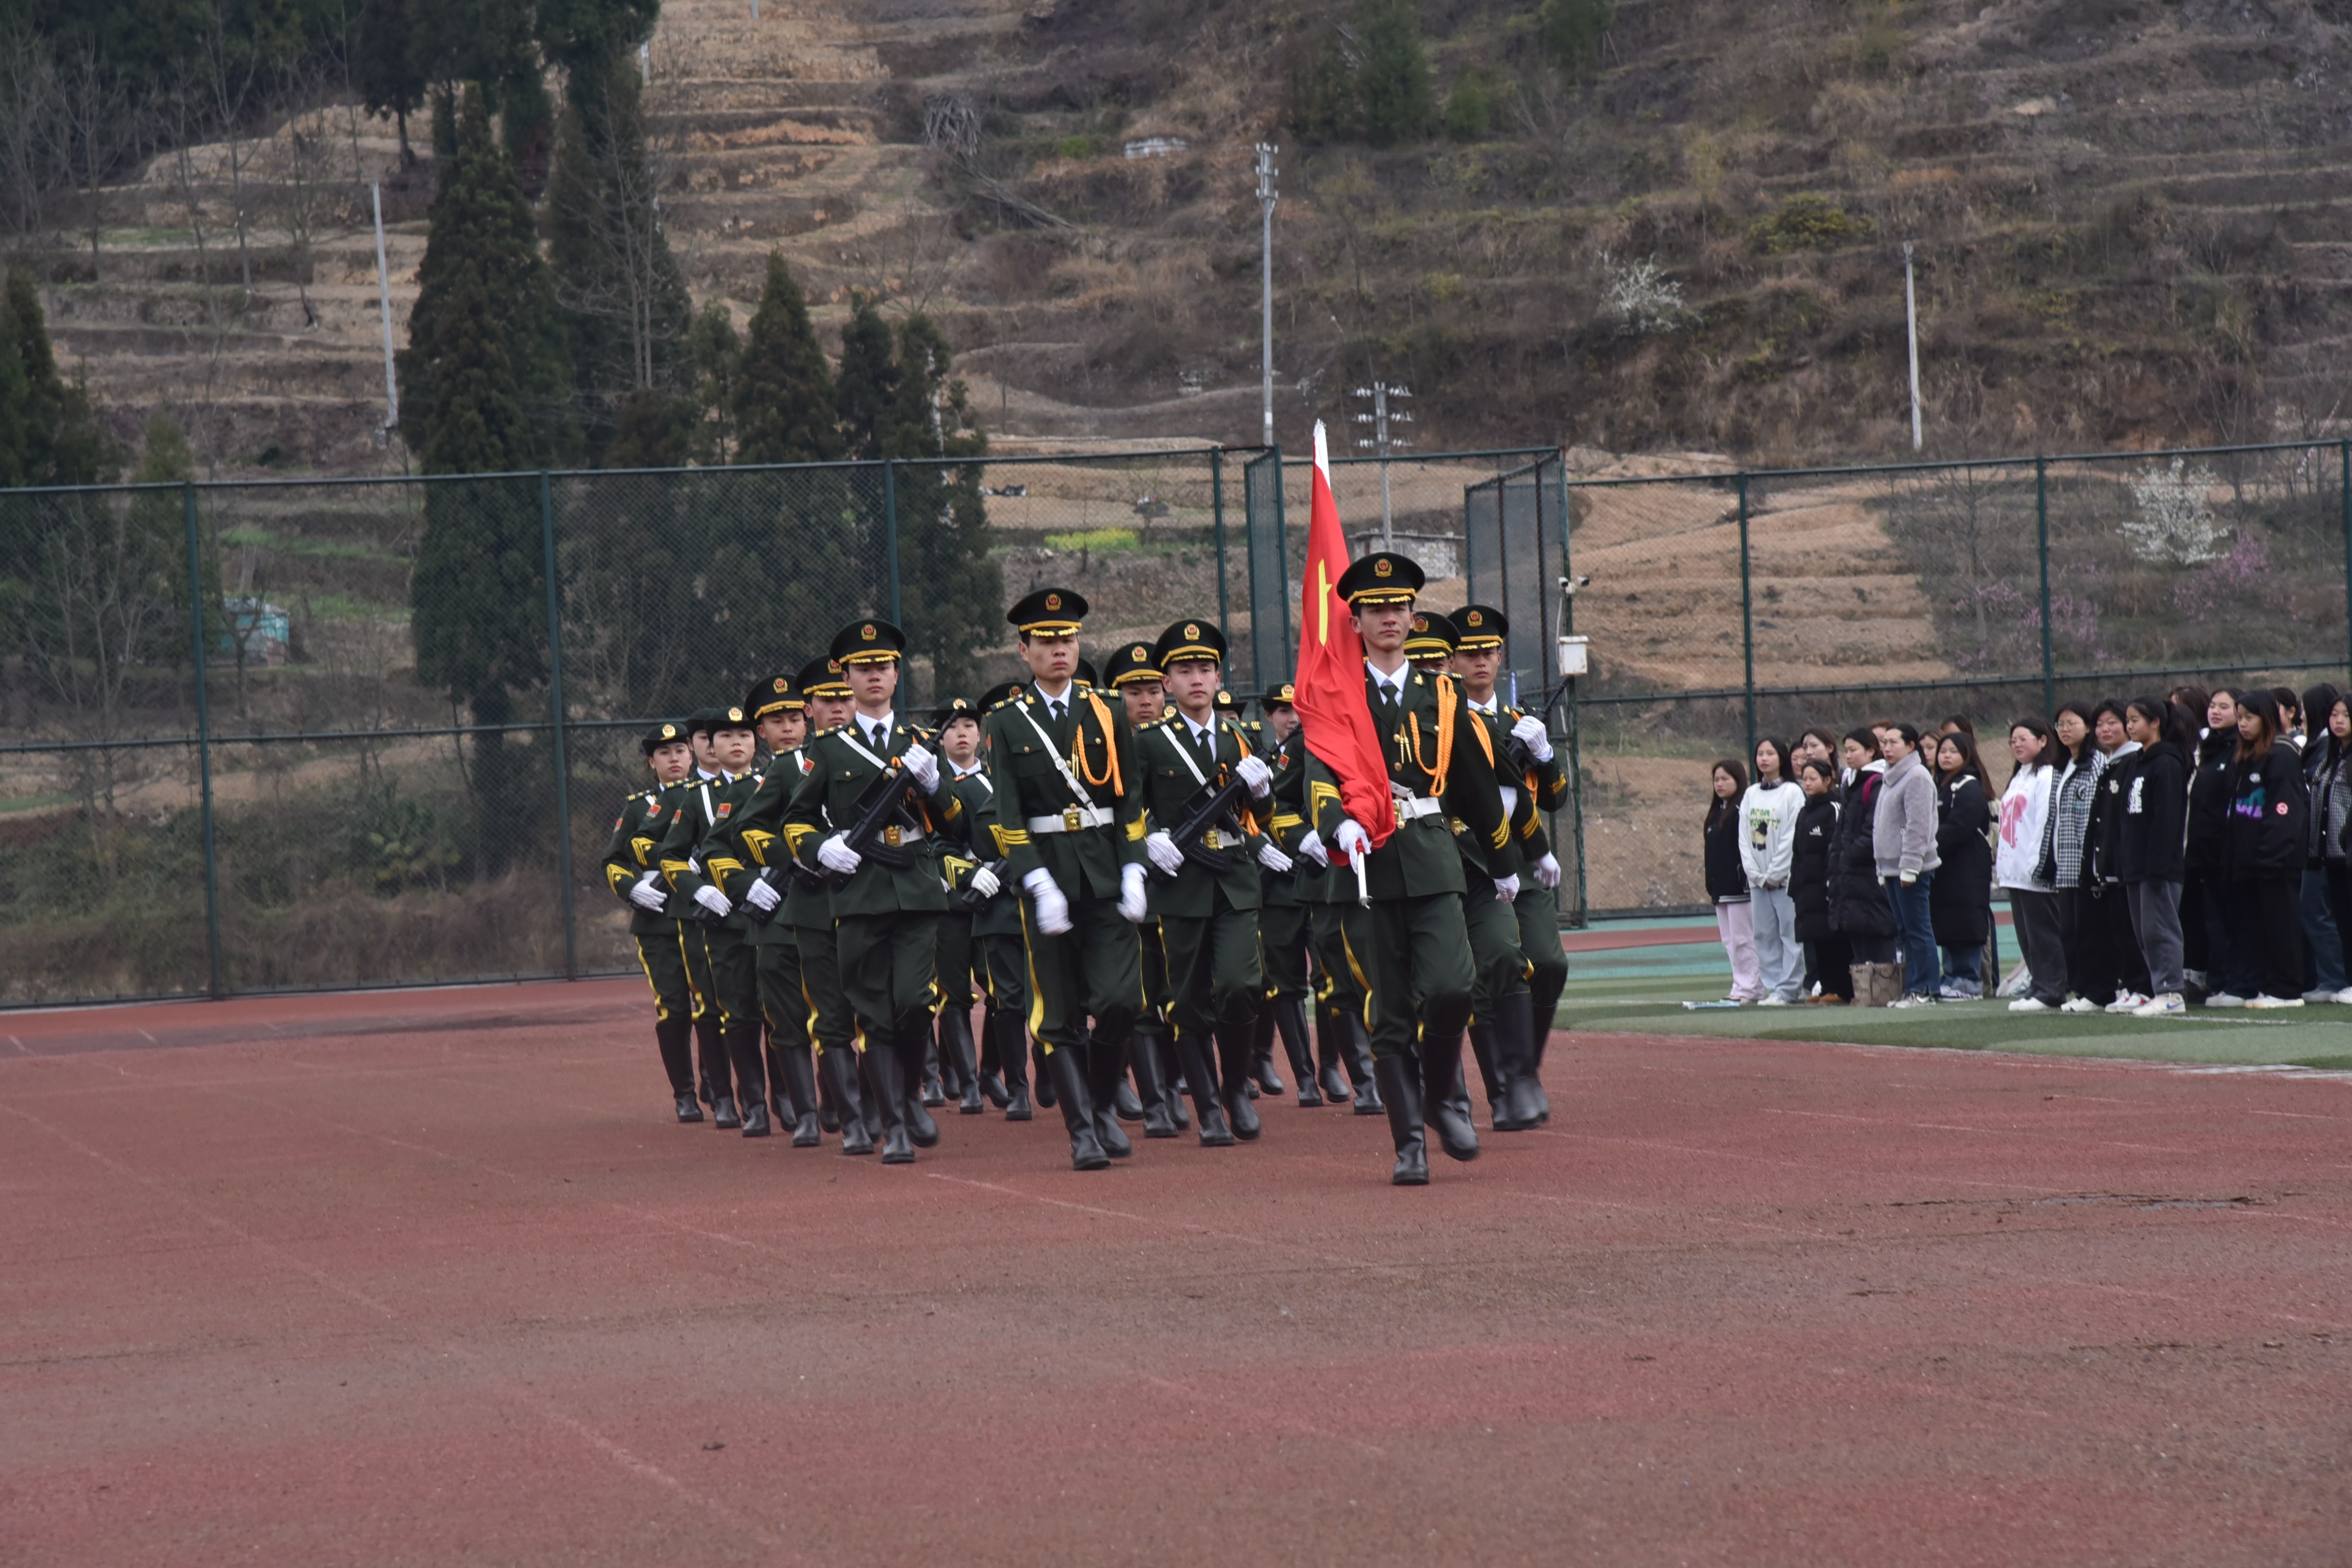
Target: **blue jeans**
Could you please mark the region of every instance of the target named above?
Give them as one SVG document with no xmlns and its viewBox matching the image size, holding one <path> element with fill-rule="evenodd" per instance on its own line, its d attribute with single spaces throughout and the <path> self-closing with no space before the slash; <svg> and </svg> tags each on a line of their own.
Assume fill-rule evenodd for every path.
<svg viewBox="0 0 2352 1568">
<path fill-rule="evenodd" d="M 1942 948 L 1943 979 L 1980 997 L 1983 994 L 1984 945 Z"/>
<path fill-rule="evenodd" d="M 1934 873 L 1923 870 L 1908 887 L 1897 876 L 1885 879 L 1888 900 L 1897 926 L 1897 938 L 1905 961 L 1905 994 L 1935 997 L 1940 986 L 1939 952 L 1933 937 L 1929 906 L 1929 891 Z"/>
</svg>

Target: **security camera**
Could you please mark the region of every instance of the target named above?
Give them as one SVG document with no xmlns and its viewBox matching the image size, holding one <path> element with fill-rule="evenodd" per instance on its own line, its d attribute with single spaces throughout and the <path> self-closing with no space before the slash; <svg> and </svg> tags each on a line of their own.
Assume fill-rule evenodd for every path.
<svg viewBox="0 0 2352 1568">
<path fill-rule="evenodd" d="M 1559 579 L 1559 588 L 1563 595 L 1572 595 L 1581 588 L 1590 585 L 1591 580 L 1590 574 L 1571 576 L 1564 576 Z"/>
</svg>

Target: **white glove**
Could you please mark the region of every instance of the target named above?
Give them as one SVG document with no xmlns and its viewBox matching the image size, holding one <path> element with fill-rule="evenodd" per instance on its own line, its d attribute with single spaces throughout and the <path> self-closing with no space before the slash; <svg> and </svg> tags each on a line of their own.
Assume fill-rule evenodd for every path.
<svg viewBox="0 0 2352 1568">
<path fill-rule="evenodd" d="M 1297 854 L 1321 867 L 1328 867 L 1329 860 L 1329 853 L 1318 834 L 1309 829 L 1301 838 L 1297 847 Z"/>
<path fill-rule="evenodd" d="M 628 895 L 630 901 L 649 911 L 659 912 L 667 903 L 667 892 L 656 884 L 660 874 L 657 870 L 648 870 L 633 886 Z"/>
<path fill-rule="evenodd" d="M 936 790 L 938 778 L 937 758 L 925 747 L 918 745 L 908 749 L 899 759 L 908 773 L 927 793 Z"/>
<path fill-rule="evenodd" d="M 976 868 L 968 884 L 970 889 L 977 891 L 982 898 L 993 898 L 1001 889 L 1001 879 L 992 868 L 984 865 Z"/>
<path fill-rule="evenodd" d="M 1146 891 L 1146 870 L 1141 865 L 1130 863 L 1122 867 L 1122 889 L 1118 905 L 1119 913 L 1131 922 L 1139 924 L 1149 918 L 1149 908 Z"/>
<path fill-rule="evenodd" d="M 1494 880 L 1494 887 L 1497 900 L 1506 903 L 1514 901 L 1520 889 L 1520 879 L 1515 874 L 1509 877 Z"/>
<path fill-rule="evenodd" d="M 1295 862 L 1291 857 L 1284 853 L 1276 844 L 1268 838 L 1262 846 L 1257 856 L 1258 862 L 1267 869 L 1278 873 L 1286 873 L 1293 868 Z"/>
<path fill-rule="evenodd" d="M 837 833 L 821 842 L 818 852 L 818 861 L 826 868 L 844 876 L 854 874 L 862 862 L 863 857 L 847 845 L 845 835 Z"/>
<path fill-rule="evenodd" d="M 725 918 L 732 912 L 732 904 L 719 889 L 705 883 L 697 889 L 694 897 L 695 902 L 717 917 Z"/>
<path fill-rule="evenodd" d="M 1351 860 L 1359 855 L 1369 851 L 1369 835 L 1362 826 L 1351 818 L 1343 818 L 1333 837 L 1333 843 L 1343 858 Z"/>
<path fill-rule="evenodd" d="M 745 901 L 764 913 L 772 910 L 782 900 L 782 897 L 773 885 L 765 880 L 755 879 L 744 894 Z"/>
<path fill-rule="evenodd" d="M 1056 935 L 1069 933 L 1073 926 L 1066 900 L 1055 882 L 1049 870 L 1041 867 L 1028 873 L 1022 884 L 1034 900 L 1038 928 L 1043 934 Z"/>
<path fill-rule="evenodd" d="M 1245 756 L 1235 765 L 1235 774 L 1247 783 L 1254 796 L 1263 798 L 1270 793 L 1272 770 L 1263 760 L 1255 756 Z"/>
<path fill-rule="evenodd" d="M 1562 875 L 1559 864 L 1554 855 L 1547 853 L 1538 860 L 1533 869 L 1534 879 L 1547 889 L 1558 889 Z"/>
<path fill-rule="evenodd" d="M 1165 875 L 1174 877 L 1181 870 L 1185 863 L 1183 852 L 1174 842 L 1171 836 L 1163 829 L 1149 835 L 1145 840 L 1147 854 L 1153 865 Z"/>
<path fill-rule="evenodd" d="M 1536 715 L 1528 714 L 1521 717 L 1513 726 L 1511 734 L 1527 746 L 1531 755 L 1538 763 L 1549 761 L 1554 753 L 1543 721 Z"/>
</svg>

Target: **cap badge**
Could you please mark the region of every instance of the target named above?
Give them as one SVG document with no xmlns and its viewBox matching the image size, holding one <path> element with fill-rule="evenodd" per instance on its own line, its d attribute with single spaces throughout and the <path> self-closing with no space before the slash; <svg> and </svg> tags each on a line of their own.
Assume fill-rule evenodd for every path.
<svg viewBox="0 0 2352 1568">
<path fill-rule="evenodd" d="M 861 626 L 860 634 L 861 640 L 868 642 L 876 640 L 877 633 L 875 626 L 871 623 Z"/>
<path fill-rule="evenodd" d="M 773 679 L 772 685 L 772 690 L 778 693 L 782 693 L 786 689 L 787 682 L 782 677 Z"/>
<path fill-rule="evenodd" d="M 740 721 L 743 717 L 742 710 L 739 707 L 730 707 L 727 711 L 728 719 L 732 721 Z"/>
<path fill-rule="evenodd" d="M 1183 634 L 1188 640 L 1197 640 L 1201 635 L 1199 628 L 1195 624 L 1186 624 Z"/>
<path fill-rule="evenodd" d="M 1386 559 L 1376 560 L 1373 565 L 1374 575 L 1384 578 L 1393 575 L 1393 563 Z"/>
<path fill-rule="evenodd" d="M 1483 616 L 1480 612 L 1474 610 L 1466 616 L 1468 625 L 1475 626 L 1483 625 Z"/>
<path fill-rule="evenodd" d="M 676 738 L 677 732 L 675 724 L 665 724 L 660 731 L 662 739 L 666 741 L 670 741 Z"/>
</svg>

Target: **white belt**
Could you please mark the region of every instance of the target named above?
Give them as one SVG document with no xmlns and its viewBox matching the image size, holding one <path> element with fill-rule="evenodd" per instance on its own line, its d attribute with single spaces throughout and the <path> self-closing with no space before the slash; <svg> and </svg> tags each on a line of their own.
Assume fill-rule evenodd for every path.
<svg viewBox="0 0 2352 1568">
<path fill-rule="evenodd" d="M 1071 806 L 1055 815 L 1025 818 L 1025 826 L 1032 834 L 1054 834 L 1111 826 L 1115 815 L 1109 807 L 1089 806 Z"/>
<path fill-rule="evenodd" d="M 1399 794 L 1391 798 L 1396 817 L 1401 823 L 1440 815 L 1444 811 L 1443 802 L 1437 798 Z"/>
<path fill-rule="evenodd" d="M 894 824 L 886 826 L 880 831 L 879 837 L 886 845 L 894 847 L 921 839 L 926 836 L 925 830 L 919 826 Z"/>
</svg>

